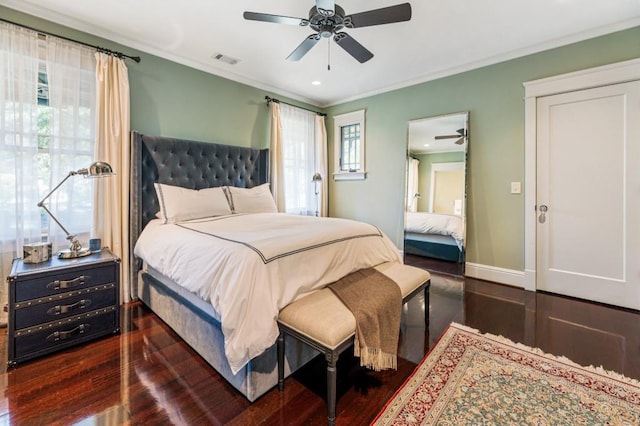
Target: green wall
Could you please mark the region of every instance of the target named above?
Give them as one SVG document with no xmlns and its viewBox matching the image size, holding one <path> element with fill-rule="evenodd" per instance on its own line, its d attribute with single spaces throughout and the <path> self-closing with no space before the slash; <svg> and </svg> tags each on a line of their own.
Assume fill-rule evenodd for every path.
<svg viewBox="0 0 640 426">
<path fill-rule="evenodd" d="M 398 245 L 402 245 L 407 122 L 414 119 L 469 110 L 468 188 L 467 209 L 467 261 L 480 264 L 520 271 L 524 271 L 524 195 L 510 195 L 510 181 L 524 182 L 524 95 L 523 82 L 640 57 L 640 27 L 596 38 L 386 93 L 334 106 L 328 109 L 329 154 L 333 165 L 333 127 L 331 116 L 366 108 L 366 150 L 367 180 L 330 182 L 330 215 L 360 219 L 376 224 Z"/>
<path fill-rule="evenodd" d="M 591 67 L 640 57 L 640 27 L 624 31 L 398 90 L 327 108 L 328 120 L 330 172 L 333 170 L 333 115 L 365 108 L 367 144 L 366 160 L 368 175 L 365 181 L 330 181 L 330 215 L 362 220 L 377 225 L 400 247 L 402 246 L 407 124 L 409 120 L 462 111 L 470 111 L 467 260 L 476 263 L 523 271 L 524 212 L 522 195 L 509 194 L 510 181 L 524 181 L 524 125 L 523 82 Z M 312 107 L 279 95 L 209 74 L 0 6 L 0 14 L 3 18 L 79 40 L 142 57 L 142 63 L 128 62 L 131 96 L 131 129 L 144 133 L 262 148 L 268 146 L 269 122 L 264 95 L 274 96 L 301 106 Z"/>
</svg>

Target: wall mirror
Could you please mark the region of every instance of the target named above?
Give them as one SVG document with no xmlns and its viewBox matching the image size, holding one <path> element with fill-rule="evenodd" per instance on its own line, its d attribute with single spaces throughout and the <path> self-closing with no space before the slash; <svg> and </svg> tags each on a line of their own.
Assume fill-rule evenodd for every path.
<svg viewBox="0 0 640 426">
<path fill-rule="evenodd" d="M 468 112 L 463 112 L 409 121 L 408 127 L 408 147 L 404 245 L 405 255 L 430 270 L 458 275 L 464 275 L 464 261 L 466 229 L 466 161 L 468 145 Z"/>
</svg>

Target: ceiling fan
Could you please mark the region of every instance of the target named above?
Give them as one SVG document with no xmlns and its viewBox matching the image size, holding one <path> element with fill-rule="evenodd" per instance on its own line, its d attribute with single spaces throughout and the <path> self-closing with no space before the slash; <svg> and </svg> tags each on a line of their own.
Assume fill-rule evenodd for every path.
<svg viewBox="0 0 640 426">
<path fill-rule="evenodd" d="M 463 128 L 456 130 L 457 134 L 449 135 L 441 135 L 435 136 L 436 141 L 437 140 L 450 139 L 457 138 L 457 139 L 454 143 L 459 145 L 463 144 L 467 136 L 467 131 Z"/>
<path fill-rule="evenodd" d="M 353 14 L 346 16 L 343 8 L 336 4 L 334 0 L 316 0 L 316 5 L 311 8 L 308 19 L 253 12 L 243 12 L 244 19 L 259 21 L 310 27 L 315 33 L 307 37 L 287 58 L 289 60 L 298 61 L 323 38 L 333 37 L 334 41 L 348 53 L 361 63 L 370 60 L 374 55 L 347 33 L 341 31 L 346 28 L 360 28 L 370 26 L 407 21 L 411 19 L 411 7 L 409 3 L 405 3 L 397 5 Z"/>
</svg>

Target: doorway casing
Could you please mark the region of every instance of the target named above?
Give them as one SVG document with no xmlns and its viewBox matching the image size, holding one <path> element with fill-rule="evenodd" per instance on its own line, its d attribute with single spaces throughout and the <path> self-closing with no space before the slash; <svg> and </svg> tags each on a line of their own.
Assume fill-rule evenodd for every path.
<svg viewBox="0 0 640 426">
<path fill-rule="evenodd" d="M 525 186 L 524 190 L 525 228 L 525 242 L 524 253 L 525 257 L 524 286 L 526 290 L 535 291 L 537 287 L 536 264 L 536 196 L 537 164 L 536 160 L 537 144 L 537 98 L 541 97 L 621 83 L 640 80 L 640 58 L 621 62 L 533 81 L 523 83 L 525 90 Z"/>
</svg>

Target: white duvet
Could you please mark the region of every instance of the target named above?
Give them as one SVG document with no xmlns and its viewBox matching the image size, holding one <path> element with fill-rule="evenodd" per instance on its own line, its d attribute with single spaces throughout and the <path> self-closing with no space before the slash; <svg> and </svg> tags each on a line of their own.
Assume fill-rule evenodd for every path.
<svg viewBox="0 0 640 426">
<path fill-rule="evenodd" d="M 449 235 L 453 237 L 461 251 L 464 245 L 464 222 L 461 216 L 446 214 L 442 214 L 422 212 L 407 212 L 405 231 L 409 232 L 427 234 Z"/>
<path fill-rule="evenodd" d="M 134 253 L 149 265 L 182 286 L 211 303 L 219 317 L 225 339 L 225 352 L 234 375 L 252 358 L 259 355 L 276 341 L 278 330 L 276 321 L 279 311 L 297 298 L 322 287 L 354 271 L 389 261 L 402 262 L 399 251 L 391 241 L 374 226 L 346 219 L 309 217 L 276 213 L 238 214 L 171 224 L 162 224 L 156 219 L 146 226 L 136 244 Z"/>
</svg>

